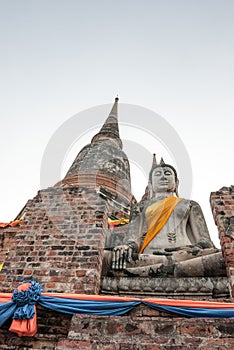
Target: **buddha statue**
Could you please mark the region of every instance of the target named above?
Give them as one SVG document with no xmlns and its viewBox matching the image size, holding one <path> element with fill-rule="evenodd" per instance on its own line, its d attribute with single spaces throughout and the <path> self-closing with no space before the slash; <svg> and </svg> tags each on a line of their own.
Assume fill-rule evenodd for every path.
<svg viewBox="0 0 234 350">
<path fill-rule="evenodd" d="M 166 164 L 162 159 L 159 165 L 155 164 L 153 165 L 149 175 L 149 199 L 145 201 L 143 210 L 136 215 L 130 222 L 128 226 L 128 231 L 122 245 L 119 245 L 113 248 L 112 252 L 106 252 L 106 260 L 112 271 L 128 276 L 158 277 L 165 276 L 183 277 L 188 276 L 225 276 L 225 264 L 220 250 L 215 248 L 211 240 L 208 230 L 200 205 L 194 201 L 178 197 L 178 186 L 179 182 L 176 171 L 173 166 Z"/>
</svg>

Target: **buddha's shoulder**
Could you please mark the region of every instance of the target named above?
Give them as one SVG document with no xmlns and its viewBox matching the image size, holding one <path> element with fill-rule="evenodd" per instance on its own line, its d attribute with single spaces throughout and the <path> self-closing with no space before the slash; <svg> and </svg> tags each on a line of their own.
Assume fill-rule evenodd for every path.
<svg viewBox="0 0 234 350">
<path fill-rule="evenodd" d="M 201 209 L 201 208 L 198 202 L 194 201 L 195 200 L 186 199 L 182 198 L 180 202 L 176 205 L 177 209 L 179 209 L 183 208 L 185 211 L 185 209 L 190 210 L 200 211 Z"/>
<path fill-rule="evenodd" d="M 148 206 L 147 202 L 149 201 L 147 200 L 143 200 L 137 203 L 135 203 L 131 205 L 130 216 L 130 221 L 134 220 L 137 216 L 143 212 L 145 207 Z"/>
</svg>

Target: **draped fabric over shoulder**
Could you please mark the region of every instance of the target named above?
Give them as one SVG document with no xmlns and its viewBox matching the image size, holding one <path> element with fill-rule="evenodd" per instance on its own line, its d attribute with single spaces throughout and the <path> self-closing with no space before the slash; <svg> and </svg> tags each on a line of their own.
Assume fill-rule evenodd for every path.
<svg viewBox="0 0 234 350">
<path fill-rule="evenodd" d="M 146 209 L 146 213 L 145 213 L 148 226 L 148 230 L 145 237 L 143 244 L 139 251 L 140 254 L 144 252 L 144 250 L 162 229 L 172 213 L 175 207 L 182 199 L 177 197 L 170 196 L 170 197 L 164 199 L 156 202 L 152 204 Z"/>
</svg>

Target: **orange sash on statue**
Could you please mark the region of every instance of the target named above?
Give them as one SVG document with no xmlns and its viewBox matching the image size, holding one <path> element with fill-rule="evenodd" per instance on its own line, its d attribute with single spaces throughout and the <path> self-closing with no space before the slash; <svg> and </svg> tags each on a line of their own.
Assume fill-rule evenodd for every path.
<svg viewBox="0 0 234 350">
<path fill-rule="evenodd" d="M 140 255 L 141 254 L 145 251 L 144 250 L 162 229 L 169 218 L 178 202 L 179 202 L 183 199 L 181 198 L 176 197 L 170 196 L 172 197 L 169 197 L 159 201 L 152 204 L 146 209 L 146 213 L 145 213 L 148 226 L 148 230 L 145 237 L 143 244 L 139 251 Z"/>
</svg>

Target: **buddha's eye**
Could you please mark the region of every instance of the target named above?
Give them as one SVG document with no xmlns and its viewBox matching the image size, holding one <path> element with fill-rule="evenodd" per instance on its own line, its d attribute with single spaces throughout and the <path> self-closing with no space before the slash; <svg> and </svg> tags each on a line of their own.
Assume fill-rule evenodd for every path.
<svg viewBox="0 0 234 350">
<path fill-rule="evenodd" d="M 169 170 L 165 171 L 164 175 L 165 174 L 166 175 L 171 175 L 172 174 Z"/>
<path fill-rule="evenodd" d="M 156 171 L 154 175 L 156 176 L 160 176 L 161 175 L 161 171 Z"/>
</svg>

